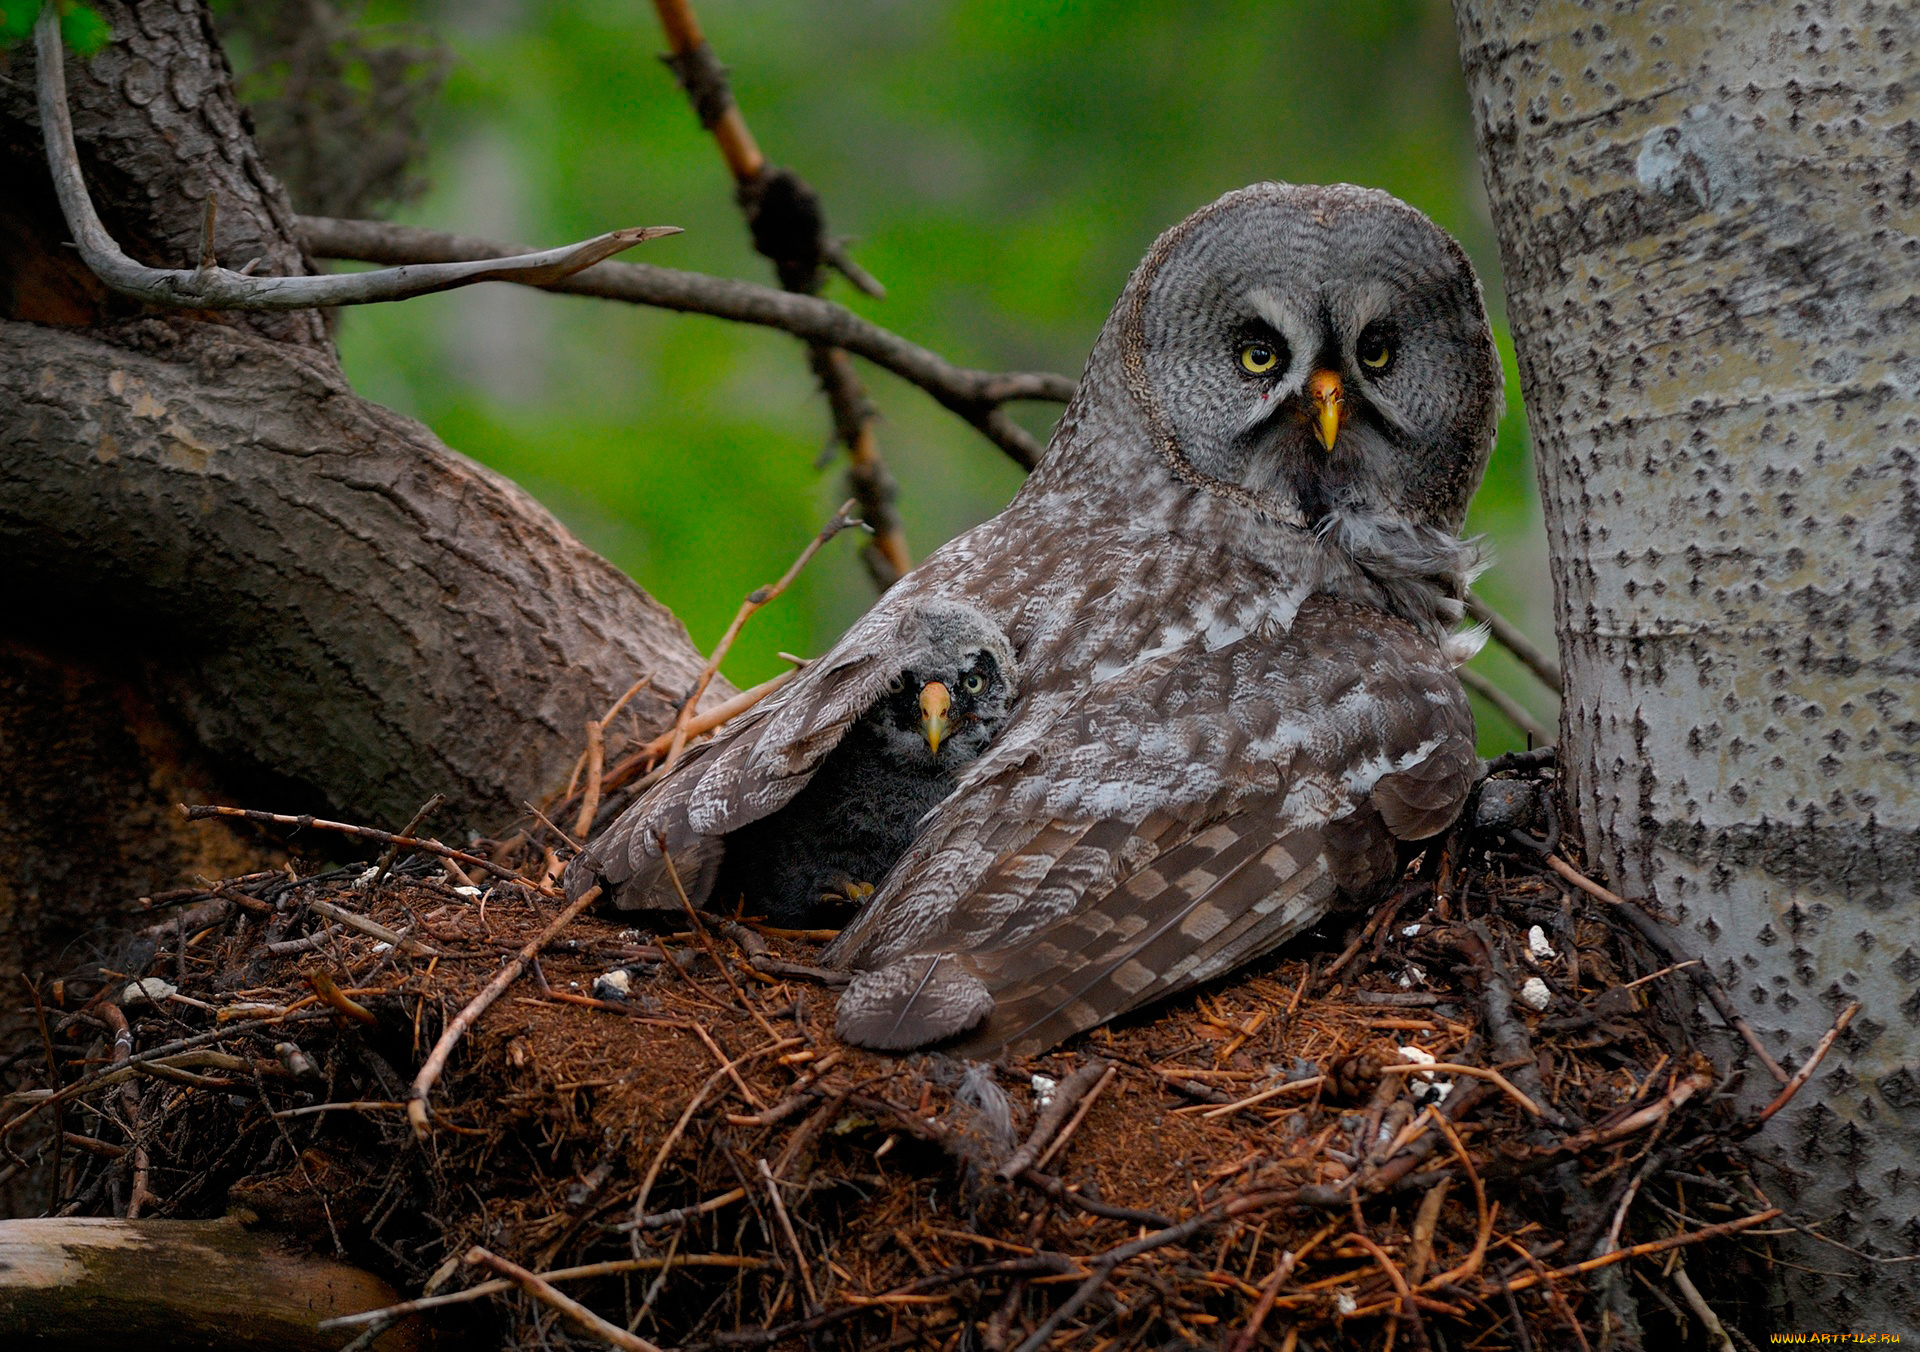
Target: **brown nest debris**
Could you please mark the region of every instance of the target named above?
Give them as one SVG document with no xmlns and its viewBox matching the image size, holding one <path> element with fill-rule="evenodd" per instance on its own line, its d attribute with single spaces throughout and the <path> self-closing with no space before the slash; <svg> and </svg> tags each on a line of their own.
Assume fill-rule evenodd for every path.
<svg viewBox="0 0 1920 1352">
<path fill-rule="evenodd" d="M 370 838 L 367 863 L 315 873 L 263 872 L 165 897 L 131 952 L 39 988 L 41 1037 L 12 1057 L 0 1138 L 10 1170 L 39 1168 L 50 1215 L 204 1218 L 232 1213 L 374 1271 L 414 1299 L 382 1316 L 335 1322 L 341 1346 L 400 1317 L 514 1346 L 1084 1348 L 1552 1348 L 1681 1345 L 1681 1333 L 1753 1323 L 1779 1216 L 1738 1149 L 1761 1118 L 1735 1109 L 1733 1082 L 1772 1074 L 1751 1055 L 1717 1066 L 1690 1043 L 1676 988 L 1709 977 L 1638 907 L 1568 882 L 1553 859 L 1549 771 L 1538 756 L 1503 759 L 1465 824 L 1427 850 L 1371 916 L 1344 916 L 1273 963 L 1032 1060 L 985 1066 L 934 1055 L 888 1060 L 836 1044 L 833 977 L 815 967 L 820 937 L 683 913 L 649 932 L 587 912 L 556 928 L 558 828 L 458 851 L 409 835 Z M 490 983 L 503 991 L 466 1029 L 423 1097 L 416 1085 L 436 1043 Z"/>
</svg>

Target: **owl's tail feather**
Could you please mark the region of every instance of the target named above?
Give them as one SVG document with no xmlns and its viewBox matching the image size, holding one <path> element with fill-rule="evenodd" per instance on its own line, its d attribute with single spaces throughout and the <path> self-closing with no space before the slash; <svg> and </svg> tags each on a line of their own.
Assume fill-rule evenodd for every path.
<svg viewBox="0 0 1920 1352">
<path fill-rule="evenodd" d="M 839 1001 L 835 1029 L 841 1040 L 876 1051 L 903 1051 L 932 1044 L 975 1028 L 994 1010 L 994 999 L 985 984 L 949 953 L 909 955 L 876 969 L 855 974 Z"/>
</svg>

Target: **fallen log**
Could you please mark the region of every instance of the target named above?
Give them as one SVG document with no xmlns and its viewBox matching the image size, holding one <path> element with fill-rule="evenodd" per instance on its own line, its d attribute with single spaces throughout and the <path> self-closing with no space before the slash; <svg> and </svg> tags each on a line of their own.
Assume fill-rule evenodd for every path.
<svg viewBox="0 0 1920 1352">
<path fill-rule="evenodd" d="M 195 1221 L 68 1218 L 0 1221 L 0 1346 L 44 1352 L 135 1346 L 149 1352 L 216 1346 L 236 1352 L 257 1348 L 283 1352 L 334 1352 L 343 1340 L 315 1328 L 320 1320 L 395 1303 L 398 1294 L 384 1280 L 348 1264 L 288 1250 L 271 1238 L 251 1232 L 234 1219 Z M 411 1352 L 431 1345 L 414 1322 L 391 1329 L 372 1345 L 382 1352 Z"/>
</svg>

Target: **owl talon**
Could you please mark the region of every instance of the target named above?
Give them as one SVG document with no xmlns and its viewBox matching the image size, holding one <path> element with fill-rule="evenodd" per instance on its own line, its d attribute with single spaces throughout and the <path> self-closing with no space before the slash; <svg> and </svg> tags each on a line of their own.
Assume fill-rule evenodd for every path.
<svg viewBox="0 0 1920 1352">
<path fill-rule="evenodd" d="M 862 904 L 874 893 L 875 889 L 874 884 L 849 879 L 842 882 L 832 889 L 821 894 L 820 900 L 825 903 L 840 903 L 851 902 L 857 905 Z"/>
</svg>

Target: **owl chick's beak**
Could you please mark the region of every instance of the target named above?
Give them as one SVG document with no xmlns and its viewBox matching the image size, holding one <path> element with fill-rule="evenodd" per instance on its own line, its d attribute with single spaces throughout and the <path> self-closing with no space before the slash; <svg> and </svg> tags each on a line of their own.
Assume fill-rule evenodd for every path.
<svg viewBox="0 0 1920 1352">
<path fill-rule="evenodd" d="M 947 685 L 938 681 L 930 681 L 922 687 L 919 698 L 922 714 L 921 725 L 932 756 L 937 757 L 940 745 L 949 730 L 948 714 L 951 707 L 951 697 Z"/>
<path fill-rule="evenodd" d="M 1341 376 L 1332 370 L 1322 369 L 1311 373 L 1306 385 L 1306 391 L 1311 407 L 1309 416 L 1313 422 L 1316 437 L 1326 451 L 1331 452 L 1344 419 L 1344 396 Z"/>
</svg>

